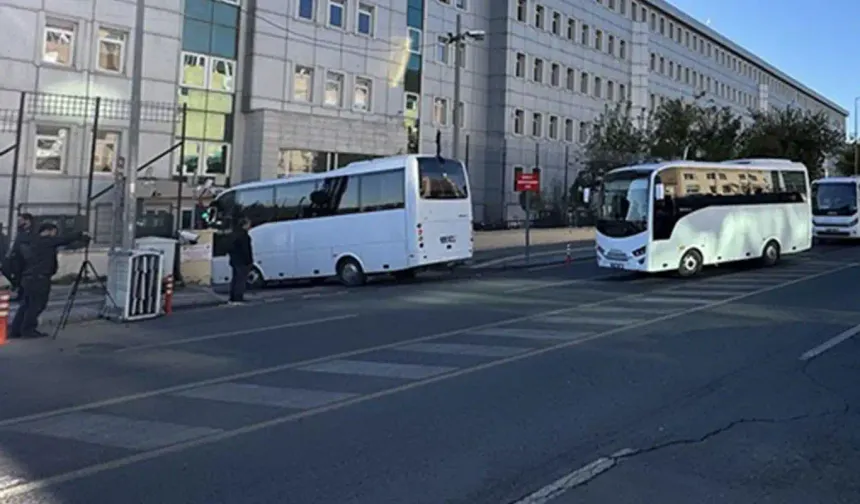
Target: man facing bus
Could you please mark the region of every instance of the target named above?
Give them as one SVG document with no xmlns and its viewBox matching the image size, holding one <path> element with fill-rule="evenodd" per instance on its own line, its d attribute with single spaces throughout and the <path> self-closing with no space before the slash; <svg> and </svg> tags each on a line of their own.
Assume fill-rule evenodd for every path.
<svg viewBox="0 0 860 504">
<path fill-rule="evenodd" d="M 253 264 L 253 252 L 251 238 L 248 232 L 251 226 L 250 219 L 244 218 L 239 221 L 239 227 L 234 231 L 230 248 L 229 254 L 232 276 L 230 285 L 229 300 L 229 304 L 239 304 L 244 302 L 244 294 L 246 289 L 247 279 L 251 268 Z"/>
</svg>

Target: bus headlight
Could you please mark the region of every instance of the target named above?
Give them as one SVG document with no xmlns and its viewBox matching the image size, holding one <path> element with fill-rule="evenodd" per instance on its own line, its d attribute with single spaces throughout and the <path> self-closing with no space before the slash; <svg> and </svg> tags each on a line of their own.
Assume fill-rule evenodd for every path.
<svg viewBox="0 0 860 504">
<path fill-rule="evenodd" d="M 634 257 L 640 257 L 645 255 L 646 253 L 646 246 L 643 246 L 633 251 L 632 253 Z"/>
</svg>

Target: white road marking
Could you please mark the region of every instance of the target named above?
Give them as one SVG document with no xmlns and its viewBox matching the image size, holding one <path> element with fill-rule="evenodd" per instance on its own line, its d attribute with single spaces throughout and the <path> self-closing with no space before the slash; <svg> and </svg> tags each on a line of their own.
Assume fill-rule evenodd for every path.
<svg viewBox="0 0 860 504">
<path fill-rule="evenodd" d="M 578 284 L 586 283 L 591 281 L 607 279 L 612 276 L 606 275 L 593 277 L 552 282 L 544 282 L 537 284 L 511 289 L 505 290 L 503 294 L 510 294 L 526 292 L 548 288 L 555 287 Z"/>
<path fill-rule="evenodd" d="M 693 289 L 675 290 L 672 291 L 673 294 L 688 296 L 707 296 L 720 297 L 737 295 L 747 291 L 749 289 L 741 287 L 731 289 L 721 287 L 720 290 L 705 288 L 697 290 Z M 760 283 L 759 285 L 755 287 L 760 287 Z"/>
<path fill-rule="evenodd" d="M 180 392 L 172 395 L 179 397 L 235 403 L 283 408 L 306 409 L 314 408 L 354 397 L 358 394 L 303 389 L 272 387 L 246 383 L 227 383 L 219 384 Z"/>
<path fill-rule="evenodd" d="M 522 347 L 498 346 L 446 343 L 416 343 L 395 348 L 398 350 L 413 352 L 439 354 L 478 356 L 485 357 L 505 357 L 515 355 L 532 350 L 532 348 Z"/>
<path fill-rule="evenodd" d="M 141 345 L 131 346 L 117 350 L 115 353 L 121 353 L 167 347 L 226 338 L 237 336 L 305 326 L 337 321 L 358 317 L 358 314 L 346 314 L 344 315 L 334 316 L 293 322 L 263 327 L 251 327 L 244 329 L 195 337 L 186 338 Z"/>
<path fill-rule="evenodd" d="M 596 460 L 564 476 L 519 500 L 514 504 L 545 504 L 555 499 L 568 491 L 589 481 L 617 465 L 619 462 L 617 458 L 624 454 L 632 452 L 628 448 L 611 457 L 604 457 Z"/>
<path fill-rule="evenodd" d="M 223 432 L 222 430 L 203 427 L 195 427 L 170 423 L 126 418 L 117 416 L 79 412 L 11 426 L 4 429 L 10 431 L 78 441 L 105 446 L 135 450 L 151 450 Z"/>
<path fill-rule="evenodd" d="M 633 302 L 663 304 L 695 304 L 704 305 L 713 302 L 713 300 L 704 299 L 687 297 L 650 296 L 644 296 L 642 297 L 629 300 Z M 666 294 L 673 294 L 674 290 L 670 292 L 666 292 Z"/>
<path fill-rule="evenodd" d="M 574 325 L 578 324 L 591 325 L 623 326 L 640 322 L 644 319 L 609 317 L 601 318 L 597 317 L 577 316 L 553 316 L 542 318 L 536 322 L 555 324 L 567 324 Z"/>
<path fill-rule="evenodd" d="M 423 379 L 457 370 L 455 367 L 437 366 L 383 362 L 348 360 L 332 360 L 298 368 L 299 371 L 331 373 L 336 374 L 368 376 L 412 380 Z"/>
<path fill-rule="evenodd" d="M 860 325 L 857 325 L 839 334 L 810 350 L 802 354 L 800 358 L 801 361 L 807 361 L 817 357 L 838 345 L 850 339 L 860 333 Z"/>
<path fill-rule="evenodd" d="M 766 286 L 755 291 L 715 302 L 708 305 L 691 307 L 685 310 L 667 314 L 630 326 L 615 328 L 577 340 L 564 342 L 518 355 L 485 363 L 364 395 L 318 408 L 285 415 L 202 438 L 120 458 L 44 478 L 9 488 L 0 490 L 0 500 L 30 493 L 138 463 L 235 438 L 348 407 L 387 397 L 429 385 L 547 354 L 638 328 L 663 322 L 740 301 L 744 299 L 855 267 L 859 263 L 851 263 L 777 285 Z M 64 411 L 79 411 L 99 405 L 106 405 L 127 402 L 130 397 L 141 398 L 161 395 L 170 390 L 174 391 L 194 388 L 189 384 L 179 386 L 65 408 Z M 484 325 L 482 327 L 495 327 L 536 319 L 542 316 L 564 313 L 578 308 L 574 307 L 521 317 Z M 233 380 L 297 367 L 295 362 L 270 368 L 233 375 Z M 0 426 L 21 422 L 26 418 L 43 418 L 56 416 L 62 409 L 0 421 Z M 470 329 L 462 329 L 415 339 L 412 343 L 431 341 L 445 337 L 467 333 Z M 340 355 L 360 355 L 370 351 L 392 348 L 408 342 L 399 342 L 395 344 L 381 345 L 372 349 L 364 349 L 347 352 Z M 209 384 L 229 381 L 222 378 L 206 380 Z M 333 357 L 327 356 L 312 361 L 324 362 Z M 616 302 L 616 298 L 598 303 Z"/>
<path fill-rule="evenodd" d="M 643 307 L 615 305 L 616 306 L 601 306 L 583 307 L 577 308 L 577 311 L 589 312 L 592 313 L 603 313 L 620 315 L 621 316 L 640 313 L 652 315 L 656 313 L 669 313 L 677 310 L 676 306 L 672 308 L 650 307 Z M 624 302 L 630 301 L 629 299 L 625 299 Z"/>
<path fill-rule="evenodd" d="M 595 332 L 593 331 L 557 331 L 514 328 L 492 328 L 473 331 L 469 331 L 469 334 L 486 336 L 519 338 L 537 340 L 546 340 L 561 341 L 572 340 L 586 336 Z"/>
</svg>

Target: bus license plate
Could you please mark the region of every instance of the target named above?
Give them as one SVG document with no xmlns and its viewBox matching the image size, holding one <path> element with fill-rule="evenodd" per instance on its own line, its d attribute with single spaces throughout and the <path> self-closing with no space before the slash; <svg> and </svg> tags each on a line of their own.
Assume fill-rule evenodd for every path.
<svg viewBox="0 0 860 504">
<path fill-rule="evenodd" d="M 624 264 L 622 263 L 611 263 L 610 266 L 614 269 L 622 269 L 624 268 Z"/>
</svg>

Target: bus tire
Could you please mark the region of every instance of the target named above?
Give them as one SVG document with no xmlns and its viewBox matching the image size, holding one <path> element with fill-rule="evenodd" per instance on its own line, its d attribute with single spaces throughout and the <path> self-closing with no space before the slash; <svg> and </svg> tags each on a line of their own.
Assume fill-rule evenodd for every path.
<svg viewBox="0 0 860 504">
<path fill-rule="evenodd" d="M 366 282 L 366 275 L 358 261 L 351 257 L 345 257 L 339 261 L 336 268 L 338 280 L 345 286 L 350 287 L 354 287 L 364 285 Z"/>
<path fill-rule="evenodd" d="M 252 266 L 248 273 L 246 284 L 248 290 L 257 290 L 262 289 L 265 285 L 265 281 L 261 272 L 256 266 Z"/>
<path fill-rule="evenodd" d="M 679 264 L 678 271 L 679 276 L 686 278 L 696 276 L 701 270 L 703 266 L 703 258 L 700 252 L 694 249 L 691 249 L 686 252 L 682 256 Z"/>
<path fill-rule="evenodd" d="M 761 259 L 763 266 L 773 266 L 779 262 L 780 258 L 780 247 L 776 239 L 768 241 L 763 250 Z"/>
</svg>

